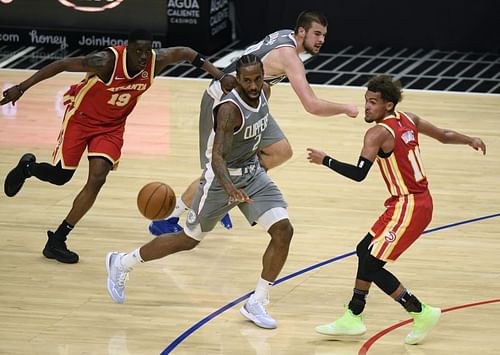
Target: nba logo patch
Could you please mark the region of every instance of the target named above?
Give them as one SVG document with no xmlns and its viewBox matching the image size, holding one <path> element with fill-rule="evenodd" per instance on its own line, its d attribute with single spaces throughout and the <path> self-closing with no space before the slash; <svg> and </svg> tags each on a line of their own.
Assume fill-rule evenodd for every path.
<svg viewBox="0 0 500 355">
<path fill-rule="evenodd" d="M 384 238 L 387 243 L 391 243 L 395 241 L 396 239 L 396 234 L 392 231 L 390 231 L 385 234 Z"/>
</svg>

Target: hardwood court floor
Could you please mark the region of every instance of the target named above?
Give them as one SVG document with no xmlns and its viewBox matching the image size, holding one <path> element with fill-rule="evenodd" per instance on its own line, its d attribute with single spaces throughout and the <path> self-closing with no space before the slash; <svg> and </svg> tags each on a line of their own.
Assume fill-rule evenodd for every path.
<svg viewBox="0 0 500 355">
<path fill-rule="evenodd" d="M 147 221 L 138 215 L 135 196 L 144 184 L 157 179 L 169 183 L 179 194 L 199 172 L 197 160 L 197 126 L 199 102 L 207 81 L 158 80 L 129 118 L 123 157 L 119 169 L 111 174 L 92 210 L 71 233 L 68 246 L 79 253 L 82 261 L 75 265 L 64 265 L 42 257 L 47 230 L 56 228 L 68 212 L 73 199 L 86 180 L 87 164 L 85 157 L 72 182 L 59 188 L 30 179 L 16 198 L 0 197 L 0 354 L 158 354 L 193 325 L 202 325 L 174 347 L 174 354 L 358 354 L 371 336 L 408 318 L 401 308 L 375 287 L 371 290 L 366 311 L 367 335 L 355 341 L 335 341 L 313 332 L 314 326 L 333 320 L 343 312 L 343 305 L 350 299 L 357 260 L 349 255 L 382 211 L 387 192 L 376 166 L 360 185 L 305 160 L 307 146 L 321 148 L 343 161 L 357 162 L 364 132 L 369 126 L 361 118 L 319 118 L 306 114 L 288 85 L 273 88 L 270 108 L 294 147 L 295 155 L 287 164 L 270 172 L 287 199 L 295 236 L 282 277 L 338 256 L 338 260 L 300 274 L 272 288 L 269 311 L 280 323 L 276 330 L 259 329 L 238 315 L 239 303 L 207 322 L 199 323 L 203 318 L 254 289 L 261 267 L 261 255 L 269 239 L 259 227 L 250 228 L 237 210 L 232 213 L 235 228 L 229 232 L 218 225 L 197 249 L 136 267 L 127 284 L 127 302 L 123 305 L 113 304 L 106 291 L 105 254 L 111 250 L 129 251 L 148 241 Z M 500 220 L 499 216 L 453 226 L 457 222 L 498 214 L 500 163 L 500 97 L 407 91 L 399 109 L 415 112 L 439 125 L 482 137 L 489 147 L 485 157 L 467 147 L 446 145 L 422 137 L 422 155 L 435 203 L 434 218 L 429 229 L 449 226 L 423 236 L 398 262 L 388 267 L 424 302 L 445 308 L 500 298 L 499 245 Z M 59 130 L 60 97 L 65 87 L 82 76 L 67 74 L 48 80 L 29 90 L 13 109 L 3 106 L 0 118 L 0 174 L 3 178 L 25 151 L 34 152 L 39 161 L 48 161 Z M 402 344 L 409 325 L 387 332 L 368 349 L 367 354 L 498 354 L 497 335 L 500 316 L 500 303 L 494 302 L 445 312 L 440 323 L 424 344 L 412 347 Z M 317 87 L 316 93 L 326 99 L 364 104 L 364 89 Z M 23 71 L 0 71 L 1 86 L 18 83 L 30 74 Z"/>
</svg>

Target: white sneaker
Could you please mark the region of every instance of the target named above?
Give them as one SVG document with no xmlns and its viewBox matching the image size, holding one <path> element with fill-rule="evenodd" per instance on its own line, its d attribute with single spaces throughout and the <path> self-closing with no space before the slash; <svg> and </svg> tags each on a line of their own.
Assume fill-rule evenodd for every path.
<svg viewBox="0 0 500 355">
<path fill-rule="evenodd" d="M 246 318 L 250 320 L 258 326 L 264 328 L 269 329 L 273 329 L 277 327 L 277 321 L 272 318 L 267 312 L 264 305 L 270 303 L 267 301 L 257 301 L 250 298 L 240 309 L 240 313 Z"/>
<path fill-rule="evenodd" d="M 106 255 L 106 267 L 108 275 L 107 282 L 107 286 L 108 292 L 114 302 L 121 304 L 125 302 L 125 284 L 128 279 L 129 275 L 129 270 L 124 269 L 120 261 L 122 257 L 126 253 L 111 252 Z"/>
</svg>

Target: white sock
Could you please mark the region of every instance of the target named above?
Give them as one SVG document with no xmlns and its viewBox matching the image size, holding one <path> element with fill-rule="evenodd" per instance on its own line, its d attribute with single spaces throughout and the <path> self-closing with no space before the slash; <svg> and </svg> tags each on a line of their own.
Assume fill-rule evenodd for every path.
<svg viewBox="0 0 500 355">
<path fill-rule="evenodd" d="M 127 270 L 132 270 L 135 265 L 139 264 L 144 262 L 144 261 L 140 255 L 140 248 L 138 248 L 132 252 L 125 254 L 120 260 L 123 267 Z"/>
<path fill-rule="evenodd" d="M 267 301 L 268 297 L 269 291 L 273 284 L 273 282 L 270 282 L 261 278 L 259 278 L 255 291 L 251 298 L 253 302 L 254 301 L 258 301 L 260 302 Z"/>
<path fill-rule="evenodd" d="M 176 204 L 175 208 L 171 215 L 167 217 L 167 219 L 170 218 L 175 217 L 179 217 L 190 208 L 187 206 L 186 205 L 182 199 L 183 198 L 178 198 Z"/>
</svg>

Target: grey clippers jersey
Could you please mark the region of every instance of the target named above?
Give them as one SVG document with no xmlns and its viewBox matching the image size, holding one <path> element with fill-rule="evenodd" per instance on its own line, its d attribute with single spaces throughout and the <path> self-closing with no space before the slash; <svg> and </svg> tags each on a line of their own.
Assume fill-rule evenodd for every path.
<svg viewBox="0 0 500 355">
<path fill-rule="evenodd" d="M 297 44 L 294 37 L 294 31 L 289 29 L 285 29 L 283 30 L 279 30 L 268 35 L 264 39 L 257 43 L 246 48 L 243 54 L 253 54 L 262 60 L 272 50 L 282 47 L 288 47 L 297 48 Z M 273 85 L 278 83 L 287 77 L 283 73 L 282 75 L 276 76 L 265 77 L 265 81 L 272 86 Z M 223 70 L 228 74 L 236 72 L 236 62 L 233 62 Z"/>
<path fill-rule="evenodd" d="M 237 106 L 240 112 L 242 120 L 242 125 L 234 134 L 233 141 L 230 153 L 226 159 L 227 168 L 235 168 L 244 167 L 249 165 L 258 163 L 258 159 L 257 154 L 262 136 L 268 125 L 269 115 L 269 110 L 268 103 L 263 91 L 260 93 L 259 104 L 257 108 L 253 108 L 243 101 L 243 100 L 234 88 L 231 92 L 226 95 L 218 105 L 214 107 L 214 123 L 219 106 L 227 102 L 232 102 Z"/>
</svg>

